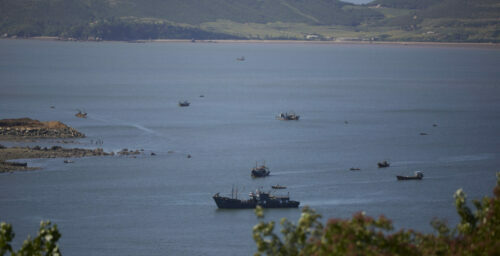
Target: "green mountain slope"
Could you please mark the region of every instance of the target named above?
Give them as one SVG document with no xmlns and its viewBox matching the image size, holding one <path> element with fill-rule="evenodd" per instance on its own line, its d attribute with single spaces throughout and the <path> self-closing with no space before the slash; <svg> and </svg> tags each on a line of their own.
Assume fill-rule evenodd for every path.
<svg viewBox="0 0 500 256">
<path fill-rule="evenodd" d="M 379 10 L 389 9 L 396 10 L 404 10 L 408 12 L 399 15 L 380 20 L 373 26 L 377 27 L 394 27 L 402 31 L 395 39 L 414 41 L 442 41 L 465 42 L 499 42 L 500 28 L 500 0 L 403 0 L 376 0 L 369 5 L 372 6 L 377 6 Z"/>
<path fill-rule="evenodd" d="M 356 5 L 336 0 L 147 0 L 0 0 L 0 35 L 11 37 L 51 36 L 70 37 L 81 39 L 129 40 L 166 38 L 187 39 L 227 39 L 234 38 L 303 39 L 312 34 L 318 36 L 312 38 L 332 40 L 346 38 L 370 38 L 374 40 L 448 41 L 499 42 L 500 0 L 378 0 L 366 5 Z"/>
<path fill-rule="evenodd" d="M 261 23 L 276 22 L 303 23 L 319 25 L 329 24 L 348 25 L 354 25 L 361 24 L 367 18 L 383 18 L 381 14 L 368 8 L 345 10 L 342 7 L 352 5 L 335 0 L 212 0 L 208 1 L 200 0 L 0 0 L 0 33 L 19 36 L 56 35 L 67 35 L 81 38 L 91 34 L 109 39 L 109 34 L 96 31 L 101 24 L 107 23 L 106 28 L 124 27 L 110 24 L 126 22 L 130 27 L 134 23 L 141 23 L 141 27 L 150 26 L 150 21 L 168 23 L 171 29 L 178 24 L 185 29 L 194 29 L 198 25 L 205 22 L 213 22 L 219 20 L 229 20 L 240 23 Z M 147 38 L 156 38 L 161 35 L 152 35 Z M 111 39 L 119 39 L 114 35 Z M 148 23 L 143 19 L 149 19 Z M 154 31 L 158 28 L 150 28 Z M 137 36 L 142 38 L 142 34 Z"/>
</svg>

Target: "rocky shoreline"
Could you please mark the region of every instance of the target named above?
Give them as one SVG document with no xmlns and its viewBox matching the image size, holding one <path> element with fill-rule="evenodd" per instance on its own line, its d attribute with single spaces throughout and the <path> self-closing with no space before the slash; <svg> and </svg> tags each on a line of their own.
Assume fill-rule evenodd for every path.
<svg viewBox="0 0 500 256">
<path fill-rule="evenodd" d="M 83 138 L 86 136 L 84 134 L 71 127 L 68 126 L 58 121 L 51 121 L 43 122 L 36 120 L 28 118 L 21 118 L 17 119 L 4 119 L 0 120 L 0 139 L 15 139 L 38 138 Z"/>
<path fill-rule="evenodd" d="M 39 168 L 29 167 L 26 162 L 7 161 L 9 160 L 18 159 L 45 158 L 61 158 L 95 156 L 101 156 L 114 155 L 114 152 L 108 153 L 101 148 L 93 149 L 71 148 L 64 148 L 60 146 L 44 147 L 37 146 L 29 147 L 6 147 L 0 144 L 0 173 L 5 172 L 34 170 Z M 20 141 L 24 140 L 43 139 L 45 138 L 50 139 L 85 138 L 84 134 L 58 121 L 49 121 L 43 122 L 28 118 L 19 118 L 15 119 L 4 119 L 0 120 L 0 140 L 13 140 Z"/>
<path fill-rule="evenodd" d="M 34 142 L 38 139 L 64 139 L 56 141 L 58 143 L 78 143 L 72 140 L 69 141 L 63 140 L 69 138 L 85 138 L 84 134 L 58 121 L 53 121 L 43 122 L 27 118 L 20 118 L 16 119 L 4 119 L 0 120 L 0 140 L 11 141 L 29 141 Z M 115 152 L 106 152 L 101 148 L 92 149 L 76 148 L 64 148 L 60 146 L 42 147 L 38 146 L 14 147 L 6 147 L 0 144 L 0 173 L 18 171 L 36 170 L 40 168 L 31 167 L 25 162 L 8 161 L 8 160 L 23 159 L 46 158 L 73 158 L 95 156 L 114 156 Z M 144 153 L 144 149 L 130 150 L 125 148 L 115 154 L 119 156 L 127 156 L 135 158 L 136 156 Z M 72 160 L 66 159 L 64 163 L 72 163 Z M 156 155 L 152 152 L 151 155 Z"/>
<path fill-rule="evenodd" d="M 49 148 L 45 147 L 43 148 L 39 146 L 29 147 L 10 147 L 10 148 L 0 145 L 0 173 L 5 172 L 33 170 L 38 168 L 29 167 L 26 163 L 8 161 L 6 160 L 19 159 L 44 158 L 70 158 L 93 156 L 110 156 L 115 154 L 112 152 L 108 153 L 101 148 L 92 149 L 72 148 L 65 148 L 58 146 L 53 146 Z"/>
</svg>

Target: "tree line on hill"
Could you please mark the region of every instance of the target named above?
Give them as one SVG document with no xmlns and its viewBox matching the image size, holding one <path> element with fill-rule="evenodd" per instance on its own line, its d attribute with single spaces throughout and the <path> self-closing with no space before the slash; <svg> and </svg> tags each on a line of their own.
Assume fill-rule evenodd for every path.
<svg viewBox="0 0 500 256">
<path fill-rule="evenodd" d="M 302 24 L 330 29 L 331 25 L 352 32 L 366 32 L 376 36 L 381 40 L 436 41 L 471 42 L 500 42 L 499 21 L 500 6 L 497 0 L 377 0 L 365 5 L 357 5 L 336 0 L 215 0 L 211 1 L 197 0 L 122 0 L 118 1 L 106 0 L 0 0 L 0 36 L 9 37 L 56 36 L 64 38 L 118 40 L 159 39 L 239 39 L 251 38 L 235 31 L 224 31 L 220 29 L 203 29 L 202 24 L 210 22 L 229 21 L 239 24 L 271 24 L 277 22 L 292 24 Z M 264 38 L 264 34 L 253 38 Z M 305 35 L 310 32 L 298 31 Z"/>
</svg>

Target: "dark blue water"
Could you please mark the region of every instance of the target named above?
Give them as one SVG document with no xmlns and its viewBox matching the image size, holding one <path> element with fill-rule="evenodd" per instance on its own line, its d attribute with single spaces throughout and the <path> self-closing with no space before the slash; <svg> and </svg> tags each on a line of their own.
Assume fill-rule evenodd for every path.
<svg viewBox="0 0 500 256">
<path fill-rule="evenodd" d="M 28 160 L 31 165 L 40 166 L 43 170 L 0 175 L 0 220 L 12 223 L 17 234 L 16 247 L 29 233 L 35 234 L 41 219 L 49 219 L 58 224 L 63 236 L 59 243 L 63 253 L 69 255 L 251 255 L 256 250 L 251 235 L 252 228 L 258 221 L 251 210 L 218 210 L 210 197 L 217 192 L 229 193 L 233 185 L 239 188 L 241 197 L 260 186 L 267 188 L 276 183 L 288 186 L 291 198 L 314 208 L 324 216 L 346 218 L 359 211 L 375 216 L 383 214 L 393 220 L 396 227 L 431 232 L 430 221 L 435 217 L 445 218 L 452 226 L 457 223 L 452 194 L 462 187 L 471 199 L 491 194 L 500 162 L 500 51 L 491 49 L 366 45 L 208 44 L 175 43 L 157 44 L 44 42 L 40 41 L 0 40 L 0 118 L 30 117 L 41 120 L 59 120 L 85 133 L 88 137 L 63 146 L 70 147 L 97 147 L 90 143 L 102 139 L 105 151 L 117 151 L 123 148 L 144 149 L 144 153 L 136 158 L 122 156 L 75 159 L 75 164 L 64 164 L 62 159 Z M 284 217 L 297 221 L 301 209 L 266 210 L 266 220 L 277 220 Z M 256 162 L 265 160 L 271 171 L 271 176 L 264 179 L 250 179 L 250 170 Z M 275 121 L 275 114 L 293 110 L 302 117 L 298 122 Z M 397 182 L 394 175 L 410 175 L 419 169 L 426 175 L 422 181 Z M 55 145 L 57 139 L 32 142 L 0 142 L 6 145 Z M 377 169 L 376 163 L 383 160 L 391 161 L 391 168 Z M 88 112 L 88 119 L 76 119 L 77 108 Z M 178 100 L 188 100 L 193 104 L 186 108 L 177 107 Z M 246 61 L 235 61 L 238 56 L 246 56 Z M 362 168 L 357 172 L 348 171 L 352 167 Z"/>
</svg>

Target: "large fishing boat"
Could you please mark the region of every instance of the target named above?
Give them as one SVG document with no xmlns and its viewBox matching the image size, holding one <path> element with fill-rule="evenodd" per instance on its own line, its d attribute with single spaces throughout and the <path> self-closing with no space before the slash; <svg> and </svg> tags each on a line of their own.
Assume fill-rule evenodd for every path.
<svg viewBox="0 0 500 256">
<path fill-rule="evenodd" d="M 256 165 L 253 169 L 252 167 L 251 175 L 253 178 L 262 177 L 268 176 L 270 173 L 269 168 L 265 166 L 265 162 L 260 166 L 258 166 L 257 162 Z"/>
<path fill-rule="evenodd" d="M 260 206 L 263 208 L 297 208 L 301 202 L 295 201 L 289 199 L 289 193 L 285 196 L 277 196 L 273 195 L 269 192 L 265 192 L 258 190 L 249 193 L 249 199 L 245 200 L 239 199 L 237 197 L 237 193 L 234 193 L 234 188 L 231 197 L 222 196 L 217 192 L 213 197 L 213 198 L 218 208 L 225 209 L 236 209 L 255 208 L 256 206 Z"/>
</svg>

